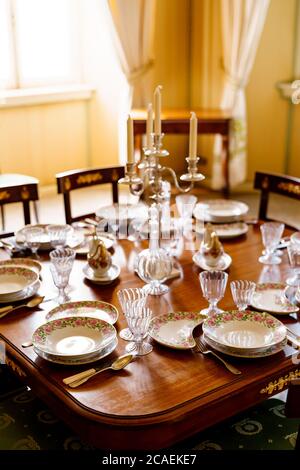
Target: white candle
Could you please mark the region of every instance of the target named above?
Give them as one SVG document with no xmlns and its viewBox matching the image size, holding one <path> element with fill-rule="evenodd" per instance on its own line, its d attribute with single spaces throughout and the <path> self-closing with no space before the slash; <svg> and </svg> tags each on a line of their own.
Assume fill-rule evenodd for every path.
<svg viewBox="0 0 300 470">
<path fill-rule="evenodd" d="M 189 144 L 189 158 L 192 159 L 196 159 L 197 157 L 197 125 L 198 121 L 195 113 L 191 111 L 190 125 Z"/>
<path fill-rule="evenodd" d="M 147 149 L 151 148 L 152 144 L 152 139 L 151 135 L 153 132 L 153 110 L 152 103 L 148 103 L 147 114 L 146 133 L 147 134 L 146 145 Z"/>
<path fill-rule="evenodd" d="M 127 121 L 127 159 L 128 163 L 134 163 L 134 157 L 133 130 L 133 121 L 130 115 L 129 114 Z"/>
<path fill-rule="evenodd" d="M 161 134 L 161 92 L 162 86 L 160 85 L 156 87 L 154 94 L 154 105 L 155 121 L 154 126 L 155 134 Z"/>
</svg>

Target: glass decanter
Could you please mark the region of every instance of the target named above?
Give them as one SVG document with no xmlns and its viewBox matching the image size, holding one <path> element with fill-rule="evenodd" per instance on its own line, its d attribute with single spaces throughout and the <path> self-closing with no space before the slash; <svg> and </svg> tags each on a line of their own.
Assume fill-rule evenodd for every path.
<svg viewBox="0 0 300 470">
<path fill-rule="evenodd" d="M 150 295 L 160 295 L 168 292 L 169 287 L 162 283 L 171 275 L 173 265 L 172 263 L 172 259 L 163 248 L 159 248 L 159 215 L 156 207 L 152 206 L 150 213 L 150 234 L 149 249 L 144 250 L 139 254 L 138 259 L 137 270 L 140 278 L 148 284 L 144 287 Z"/>
</svg>

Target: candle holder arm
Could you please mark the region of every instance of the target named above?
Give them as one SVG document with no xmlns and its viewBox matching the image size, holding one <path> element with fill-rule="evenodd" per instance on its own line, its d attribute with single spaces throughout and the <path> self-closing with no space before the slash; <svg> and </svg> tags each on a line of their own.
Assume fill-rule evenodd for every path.
<svg viewBox="0 0 300 470">
<path fill-rule="evenodd" d="M 176 188 L 179 191 L 182 193 L 187 193 L 194 187 L 194 183 L 192 180 L 189 185 L 184 187 L 181 187 L 178 181 L 176 173 L 172 168 L 166 167 L 162 167 L 161 169 L 161 173 L 165 172 L 169 172 L 171 175 Z"/>
</svg>

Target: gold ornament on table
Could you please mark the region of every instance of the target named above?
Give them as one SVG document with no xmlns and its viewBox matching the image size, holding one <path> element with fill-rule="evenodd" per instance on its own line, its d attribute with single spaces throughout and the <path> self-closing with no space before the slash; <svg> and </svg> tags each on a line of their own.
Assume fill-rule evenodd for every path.
<svg viewBox="0 0 300 470">
<path fill-rule="evenodd" d="M 93 270 L 96 276 L 101 276 L 107 272 L 112 265 L 112 258 L 110 253 L 107 249 L 103 241 L 94 235 L 90 243 L 90 247 L 89 252 L 87 256 L 88 264 Z"/>
<path fill-rule="evenodd" d="M 207 242 L 201 246 L 201 253 L 206 262 L 208 266 L 215 267 L 224 253 L 223 247 L 216 233 L 213 230 L 210 234 L 209 228 L 205 230 L 207 230 L 206 237 Z"/>
</svg>

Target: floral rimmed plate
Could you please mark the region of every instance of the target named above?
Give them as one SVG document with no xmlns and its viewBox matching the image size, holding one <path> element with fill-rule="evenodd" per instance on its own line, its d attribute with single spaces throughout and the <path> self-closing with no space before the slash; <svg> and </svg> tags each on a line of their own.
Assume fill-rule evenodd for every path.
<svg viewBox="0 0 300 470">
<path fill-rule="evenodd" d="M 224 346 L 234 348 L 254 351 L 262 348 L 266 348 L 279 343 L 286 338 L 286 328 L 280 321 L 269 314 L 265 312 L 253 312 L 247 311 L 230 311 L 212 315 L 203 322 L 203 331 L 205 336 Z"/>
<path fill-rule="evenodd" d="M 196 326 L 201 324 L 206 317 L 198 312 L 172 312 L 170 313 L 152 318 L 149 329 L 149 335 L 160 344 L 176 349 L 184 350 L 193 348 L 196 345 L 192 334 L 193 330 Z"/>
<path fill-rule="evenodd" d="M 39 274 L 42 268 L 42 267 L 41 263 L 35 260 L 27 258 L 12 258 L 14 259 L 0 260 L 0 267 L 5 266 L 14 266 L 32 269 L 34 271 L 38 274 Z"/>
<path fill-rule="evenodd" d="M 95 362 L 107 356 L 113 352 L 116 348 L 118 344 L 118 340 L 116 337 L 112 342 L 98 352 L 90 355 L 85 356 L 82 358 L 69 359 L 65 357 L 53 355 L 49 354 L 34 347 L 34 350 L 38 356 L 50 362 L 56 363 L 58 364 L 74 366 L 79 365 L 91 363 Z"/>
<path fill-rule="evenodd" d="M 30 286 L 38 281 L 38 274 L 31 269 L 21 267 L 17 266 L 0 266 L 0 297 L 4 298 L 13 294 L 19 293 Z"/>
<path fill-rule="evenodd" d="M 202 336 L 207 344 L 218 351 L 223 353 L 234 357 L 247 358 L 251 359 L 252 358 L 260 358 L 268 356 L 275 354 L 279 352 L 284 348 L 287 343 L 287 339 L 286 338 L 279 343 L 260 350 L 251 351 L 249 350 L 233 348 L 226 346 L 214 341 L 210 338 L 204 335 Z"/>
<path fill-rule="evenodd" d="M 262 283 L 257 285 L 251 301 L 251 306 L 258 310 L 269 312 L 280 315 L 293 313 L 299 311 L 299 307 L 290 303 L 285 294 L 286 285 L 282 283 Z"/>
<path fill-rule="evenodd" d="M 81 316 L 104 320 L 108 323 L 112 324 L 116 323 L 119 314 L 117 308 L 111 304 L 101 301 L 85 301 L 69 302 L 61 305 L 49 311 L 46 317 L 47 320 L 52 320 L 61 318 L 72 317 L 83 317 Z"/>
<path fill-rule="evenodd" d="M 102 320 L 88 317 L 68 317 L 51 321 L 37 328 L 33 334 L 32 341 L 35 348 L 49 354 L 70 359 L 85 357 L 106 347 L 112 341 L 116 338 L 116 330 L 112 325 Z"/>
</svg>

